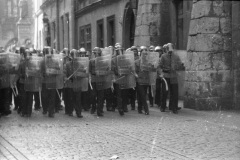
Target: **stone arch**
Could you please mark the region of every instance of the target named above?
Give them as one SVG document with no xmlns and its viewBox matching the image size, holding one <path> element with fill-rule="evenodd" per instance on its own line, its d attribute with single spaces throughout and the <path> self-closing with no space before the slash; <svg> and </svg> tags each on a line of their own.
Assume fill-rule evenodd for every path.
<svg viewBox="0 0 240 160">
<path fill-rule="evenodd" d="M 18 38 L 15 37 L 13 38 L 8 41 L 7 42 L 4 47 L 5 50 L 12 49 L 14 49 L 15 48 L 18 41 Z"/>
<path fill-rule="evenodd" d="M 130 3 L 131 2 L 127 3 L 124 10 L 123 21 L 123 29 L 122 42 L 123 48 L 127 49 L 128 48 L 134 45 L 135 28 L 135 18 L 136 20 L 134 13 L 134 12 L 130 4 Z"/>
</svg>

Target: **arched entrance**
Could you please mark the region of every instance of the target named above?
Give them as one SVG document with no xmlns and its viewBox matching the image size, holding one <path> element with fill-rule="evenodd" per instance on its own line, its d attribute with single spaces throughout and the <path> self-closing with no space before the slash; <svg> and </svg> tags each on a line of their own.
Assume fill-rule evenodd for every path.
<svg viewBox="0 0 240 160">
<path fill-rule="evenodd" d="M 135 16 L 132 8 L 131 7 L 130 3 L 127 3 L 125 9 L 124 13 L 123 26 L 123 34 L 122 38 L 123 37 L 122 41 L 123 48 L 127 49 L 128 48 L 134 45 L 135 28 Z"/>
<path fill-rule="evenodd" d="M 14 51 L 16 48 L 18 42 L 18 38 L 13 38 L 7 42 L 5 46 L 4 45 L 5 50 L 9 50 Z"/>
</svg>

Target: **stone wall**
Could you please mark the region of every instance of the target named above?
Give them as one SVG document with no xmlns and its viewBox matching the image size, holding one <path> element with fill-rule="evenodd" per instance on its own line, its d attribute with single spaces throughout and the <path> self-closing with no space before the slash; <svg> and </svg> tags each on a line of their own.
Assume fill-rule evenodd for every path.
<svg viewBox="0 0 240 160">
<path fill-rule="evenodd" d="M 232 39 L 231 24 L 232 20 L 231 17 L 231 1 L 226 1 L 220 0 L 216 1 L 200 0 L 201 1 L 194 0 L 193 3 L 188 41 L 187 52 L 186 74 L 185 81 L 186 90 L 184 103 L 184 107 L 189 108 L 209 110 L 222 109 L 228 109 L 233 108 L 233 84 L 232 61 Z"/>
<path fill-rule="evenodd" d="M 139 0 L 138 5 L 137 17 L 136 21 L 135 40 L 134 44 L 139 46 L 144 45 L 148 46 L 151 45 L 162 45 L 169 42 L 171 39 L 171 24 L 169 12 L 169 5 L 170 5 L 169 1 L 161 0 Z"/>
<path fill-rule="evenodd" d="M 233 69 L 234 75 L 233 73 L 234 83 L 234 103 L 235 109 L 240 109 L 240 42 L 239 44 L 240 40 L 240 2 L 238 1 L 233 1 L 232 4 L 232 46 L 233 64 Z"/>
</svg>

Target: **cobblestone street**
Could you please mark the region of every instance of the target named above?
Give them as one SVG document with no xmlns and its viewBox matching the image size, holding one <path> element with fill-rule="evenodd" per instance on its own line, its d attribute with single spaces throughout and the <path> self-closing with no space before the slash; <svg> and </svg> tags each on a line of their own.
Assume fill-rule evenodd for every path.
<svg viewBox="0 0 240 160">
<path fill-rule="evenodd" d="M 220 160 L 240 160 L 240 121 L 239 112 L 217 111 L 198 111 L 187 109 L 182 109 L 177 116 L 169 112 L 161 113 L 157 107 L 150 108 L 150 116 L 138 114 L 138 111 L 130 111 L 122 117 L 116 112 L 109 112 L 105 111 L 104 116 L 100 118 L 87 112 L 83 112 L 84 118 L 81 119 L 64 115 L 64 110 L 57 114 L 54 118 L 48 118 L 35 110 L 31 118 L 21 118 L 15 111 L 9 116 L 0 118 L 0 160 L 53 160 L 57 159 L 62 160 L 68 160 L 72 159 L 81 160 L 106 160 L 115 155 L 124 160 L 148 160 L 152 159 L 163 160 L 186 160 L 190 159 L 195 160 L 207 160 L 211 159 Z"/>
</svg>

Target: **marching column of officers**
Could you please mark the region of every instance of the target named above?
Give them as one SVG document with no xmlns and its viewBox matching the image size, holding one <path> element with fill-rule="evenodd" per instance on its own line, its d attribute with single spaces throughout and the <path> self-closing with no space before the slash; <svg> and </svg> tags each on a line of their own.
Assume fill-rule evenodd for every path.
<svg viewBox="0 0 240 160">
<path fill-rule="evenodd" d="M 163 46 L 149 47 L 141 46 L 139 50 L 135 45 L 125 51 L 122 49 L 121 44 L 116 43 L 116 45 L 107 47 L 111 50 L 111 66 L 107 69 L 108 76 L 110 72 L 111 82 L 110 87 L 101 88 L 99 85 L 106 85 L 104 81 L 100 81 L 104 76 L 99 75 L 96 70 L 96 58 L 105 56 L 101 48 L 95 47 L 90 55 L 83 47 L 78 50 L 74 49 L 70 51 L 66 48 L 58 54 L 63 56 L 63 72 L 62 76 L 54 75 L 50 75 L 47 71 L 46 64 L 46 60 L 41 62 L 39 75 L 41 80 L 39 90 L 34 91 L 26 89 L 29 77 L 27 70 L 27 60 L 32 56 L 42 57 L 43 59 L 56 53 L 55 50 L 49 47 L 44 47 L 43 52 L 32 49 L 27 49 L 22 47 L 14 53 L 21 54 L 21 59 L 20 64 L 16 67 L 8 69 L 8 75 L 4 71 L 0 69 L 0 116 L 5 116 L 11 114 L 10 106 L 12 101 L 12 93 L 14 93 L 14 101 L 15 109 L 23 117 L 30 117 L 32 113 L 33 99 L 35 103 L 35 110 L 39 110 L 42 106 L 42 114 L 53 118 L 55 113 L 63 109 L 61 103 L 63 98 L 65 109 L 65 115 L 73 116 L 74 109 L 77 117 L 82 118 L 82 110 L 88 111 L 92 114 L 96 113 L 99 117 L 104 115 L 103 107 L 106 100 L 106 111 L 114 111 L 117 109 L 120 115 L 124 115 L 128 110 L 127 104 L 131 104 L 131 110 L 135 110 L 137 100 L 137 109 L 139 114 L 149 115 L 149 107 L 147 101 L 149 99 L 150 106 L 157 104 L 161 112 L 165 112 L 167 105 L 167 99 L 169 91 L 169 109 L 176 115 L 181 107 L 178 107 L 178 84 L 176 71 L 185 69 L 179 58 L 174 52 L 173 45 L 169 43 Z M 127 51 L 131 51 L 134 55 L 134 69 L 131 69 L 130 75 L 134 78 L 136 84 L 131 88 L 122 88 L 120 84 L 116 82 L 127 77 L 119 75 L 116 57 L 127 53 Z M 159 59 L 157 64 L 153 66 L 152 72 L 156 73 L 155 80 L 156 91 L 154 96 L 152 84 L 146 83 L 141 79 L 151 79 L 150 72 L 141 68 L 141 57 L 143 52 L 158 52 Z M 81 73 L 85 73 L 88 83 L 82 83 L 82 80 L 77 81 L 77 73 L 80 69 L 75 67 L 74 60 L 79 57 L 89 57 L 89 71 L 85 68 L 81 69 Z M 53 79 L 59 81 L 64 81 L 64 88 L 48 87 Z M 7 88 L 2 85 L 4 80 L 6 80 L 6 76 L 10 76 L 10 73 L 15 75 L 13 80 Z M 80 89 L 83 87 L 76 87 L 76 82 L 87 86 L 87 90 Z M 31 80 L 36 82 L 39 78 Z"/>
</svg>

